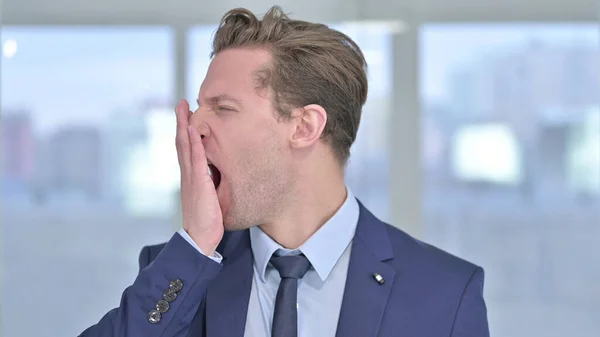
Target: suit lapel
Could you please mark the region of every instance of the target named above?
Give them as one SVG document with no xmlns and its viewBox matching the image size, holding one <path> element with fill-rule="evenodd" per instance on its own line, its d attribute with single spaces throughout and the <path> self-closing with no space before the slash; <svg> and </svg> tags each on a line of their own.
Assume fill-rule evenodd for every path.
<svg viewBox="0 0 600 337">
<path fill-rule="evenodd" d="M 249 235 L 247 230 L 231 233 L 222 249 L 223 261 L 223 268 L 217 277 L 208 289 L 206 299 L 206 316 L 205 325 L 207 337 L 223 336 L 234 337 L 240 337 L 244 335 L 248 306 L 252 283 L 253 271 L 252 251 L 249 242 Z"/>
<path fill-rule="evenodd" d="M 387 226 L 372 215 L 365 207 L 360 204 L 360 214 L 355 236 L 353 242 L 341 312 L 338 322 L 337 337 L 374 337 L 378 334 L 390 291 L 395 278 L 396 271 L 384 262 L 393 258 L 393 254 L 387 230 Z M 383 284 L 378 283 L 374 276 L 375 272 L 383 278 Z"/>
</svg>

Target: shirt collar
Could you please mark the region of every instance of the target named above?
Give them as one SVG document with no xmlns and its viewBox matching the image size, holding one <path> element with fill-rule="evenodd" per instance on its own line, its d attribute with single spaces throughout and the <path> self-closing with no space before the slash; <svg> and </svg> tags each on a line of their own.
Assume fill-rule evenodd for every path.
<svg viewBox="0 0 600 337">
<path fill-rule="evenodd" d="M 358 202 L 347 186 L 347 196 L 345 201 L 337 212 L 297 250 L 290 250 L 284 248 L 267 235 L 257 226 L 250 227 L 251 246 L 253 251 L 255 266 L 259 274 L 259 278 L 262 282 L 266 282 L 266 273 L 270 259 L 274 253 L 283 255 L 303 253 L 306 256 L 322 281 L 325 281 L 333 268 L 353 238 L 357 226 L 359 215 L 359 207 Z"/>
</svg>

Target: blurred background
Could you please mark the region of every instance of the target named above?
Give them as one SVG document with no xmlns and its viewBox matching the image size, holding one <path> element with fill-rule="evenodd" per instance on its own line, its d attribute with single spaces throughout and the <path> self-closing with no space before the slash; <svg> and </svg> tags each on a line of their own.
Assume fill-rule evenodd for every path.
<svg viewBox="0 0 600 337">
<path fill-rule="evenodd" d="M 381 218 L 424 240 L 483 266 L 486 271 L 486 297 L 493 337 L 557 336 L 600 337 L 600 149 L 600 63 L 599 4 L 589 0 L 426 0 L 330 0 L 302 3 L 289 0 L 277 2 L 295 18 L 325 22 L 350 35 L 362 47 L 370 66 L 370 92 L 347 174 L 348 182 L 357 196 Z M 173 106 L 182 96 L 193 102 L 209 64 L 210 40 L 222 13 L 240 5 L 262 14 L 274 3 L 264 0 L 233 1 L 81 0 L 3 0 L 1 42 L 2 246 L 0 335 L 5 337 L 76 336 L 118 303 L 123 289 L 132 283 L 138 271 L 138 255 L 142 246 L 166 241 L 180 225 L 177 200 L 178 169 L 174 145 L 175 125 Z"/>
</svg>

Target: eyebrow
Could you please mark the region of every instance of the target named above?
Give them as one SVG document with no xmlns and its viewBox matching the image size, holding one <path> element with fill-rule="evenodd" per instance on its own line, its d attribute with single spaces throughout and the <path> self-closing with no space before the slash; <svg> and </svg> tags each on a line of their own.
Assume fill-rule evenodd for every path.
<svg viewBox="0 0 600 337">
<path fill-rule="evenodd" d="M 206 101 L 208 104 L 215 105 L 219 103 L 224 101 L 228 101 L 236 104 L 241 105 L 241 101 L 238 99 L 229 95 L 225 94 L 222 94 L 207 98 Z M 198 99 L 196 100 L 199 106 L 200 106 L 200 100 Z"/>
</svg>

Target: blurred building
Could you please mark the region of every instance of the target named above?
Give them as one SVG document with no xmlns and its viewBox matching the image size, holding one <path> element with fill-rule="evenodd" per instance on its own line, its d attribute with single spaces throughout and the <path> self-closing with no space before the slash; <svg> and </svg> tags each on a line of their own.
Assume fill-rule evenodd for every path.
<svg viewBox="0 0 600 337">
<path fill-rule="evenodd" d="M 33 180 L 35 161 L 35 142 L 31 120 L 29 112 L 25 110 L 4 110 L 1 122 L 1 138 L 2 150 L 1 154 L 2 170 L 2 188 L 4 197 L 9 198 L 27 194 Z"/>
<path fill-rule="evenodd" d="M 112 113 L 105 128 L 102 130 L 104 163 L 103 178 L 104 183 L 103 196 L 106 202 L 115 206 L 122 209 L 127 190 L 127 166 L 134 149 L 147 141 L 147 131 L 144 125 L 144 120 L 145 116 L 139 108 L 134 111 L 126 110 L 116 111 Z"/>
<path fill-rule="evenodd" d="M 518 142 L 518 152 L 522 153 L 522 168 L 523 172 L 522 191 L 542 197 L 551 195 L 565 197 L 571 189 L 568 161 L 572 151 L 580 151 L 569 145 L 569 136 L 584 123 L 591 108 L 597 106 L 600 89 L 600 68 L 598 64 L 600 51 L 592 46 L 573 44 L 546 44 L 534 40 L 509 48 L 492 50 L 465 64 L 451 75 L 451 100 L 447 102 L 445 114 L 427 115 L 433 119 L 442 118 L 439 124 L 446 125 L 445 136 L 450 137 L 465 127 L 475 124 L 504 124 L 513 132 Z M 539 165 L 544 165 L 544 170 L 539 170 Z"/>
<path fill-rule="evenodd" d="M 68 126 L 57 130 L 41 142 L 40 147 L 41 158 L 37 167 L 38 185 L 36 191 L 36 198 L 41 201 L 49 197 L 60 199 L 75 197 L 79 199 L 92 200 L 97 200 L 100 196 L 102 184 L 102 145 L 100 132 L 97 128 L 85 126 Z"/>
<path fill-rule="evenodd" d="M 124 160 L 122 168 L 119 174 L 123 182 L 120 188 L 122 192 L 123 207 L 128 214 L 148 216 L 170 216 L 176 207 L 173 195 L 178 190 L 180 175 L 175 145 L 176 125 L 176 117 L 172 108 L 164 105 L 153 105 L 144 107 L 142 118 L 138 121 L 138 125 L 143 128 L 146 136 L 145 140 L 128 147 L 127 156 Z"/>
<path fill-rule="evenodd" d="M 550 46 L 536 41 L 532 41 L 508 50 L 501 49 L 482 56 L 474 62 L 466 64 L 452 75 L 453 91 L 451 105 L 454 116 L 462 116 L 466 121 L 485 120 L 505 121 L 511 125 L 522 139 L 535 139 L 539 123 L 548 120 L 566 122 L 583 118 L 590 107 L 598 105 L 598 94 L 600 90 L 600 68 L 597 63 L 600 58 L 600 51 L 592 46 L 564 45 L 554 44 Z"/>
<path fill-rule="evenodd" d="M 129 214 L 133 213 L 146 215 L 158 212 L 162 214 L 173 212 L 169 203 L 165 204 L 164 200 L 171 200 L 172 190 L 178 184 L 179 172 L 175 146 L 175 114 L 168 99 L 146 99 L 137 109 L 114 112 L 103 130 L 104 181 L 103 196 L 108 202 Z M 163 197 L 163 192 L 169 196 Z"/>
<path fill-rule="evenodd" d="M 581 198 L 588 198 L 594 195 L 600 195 L 600 105 L 590 109 L 584 122 L 579 124 L 573 128 L 568 136 L 568 144 L 570 149 L 568 163 L 568 168 L 570 185 L 574 193 Z"/>
</svg>

